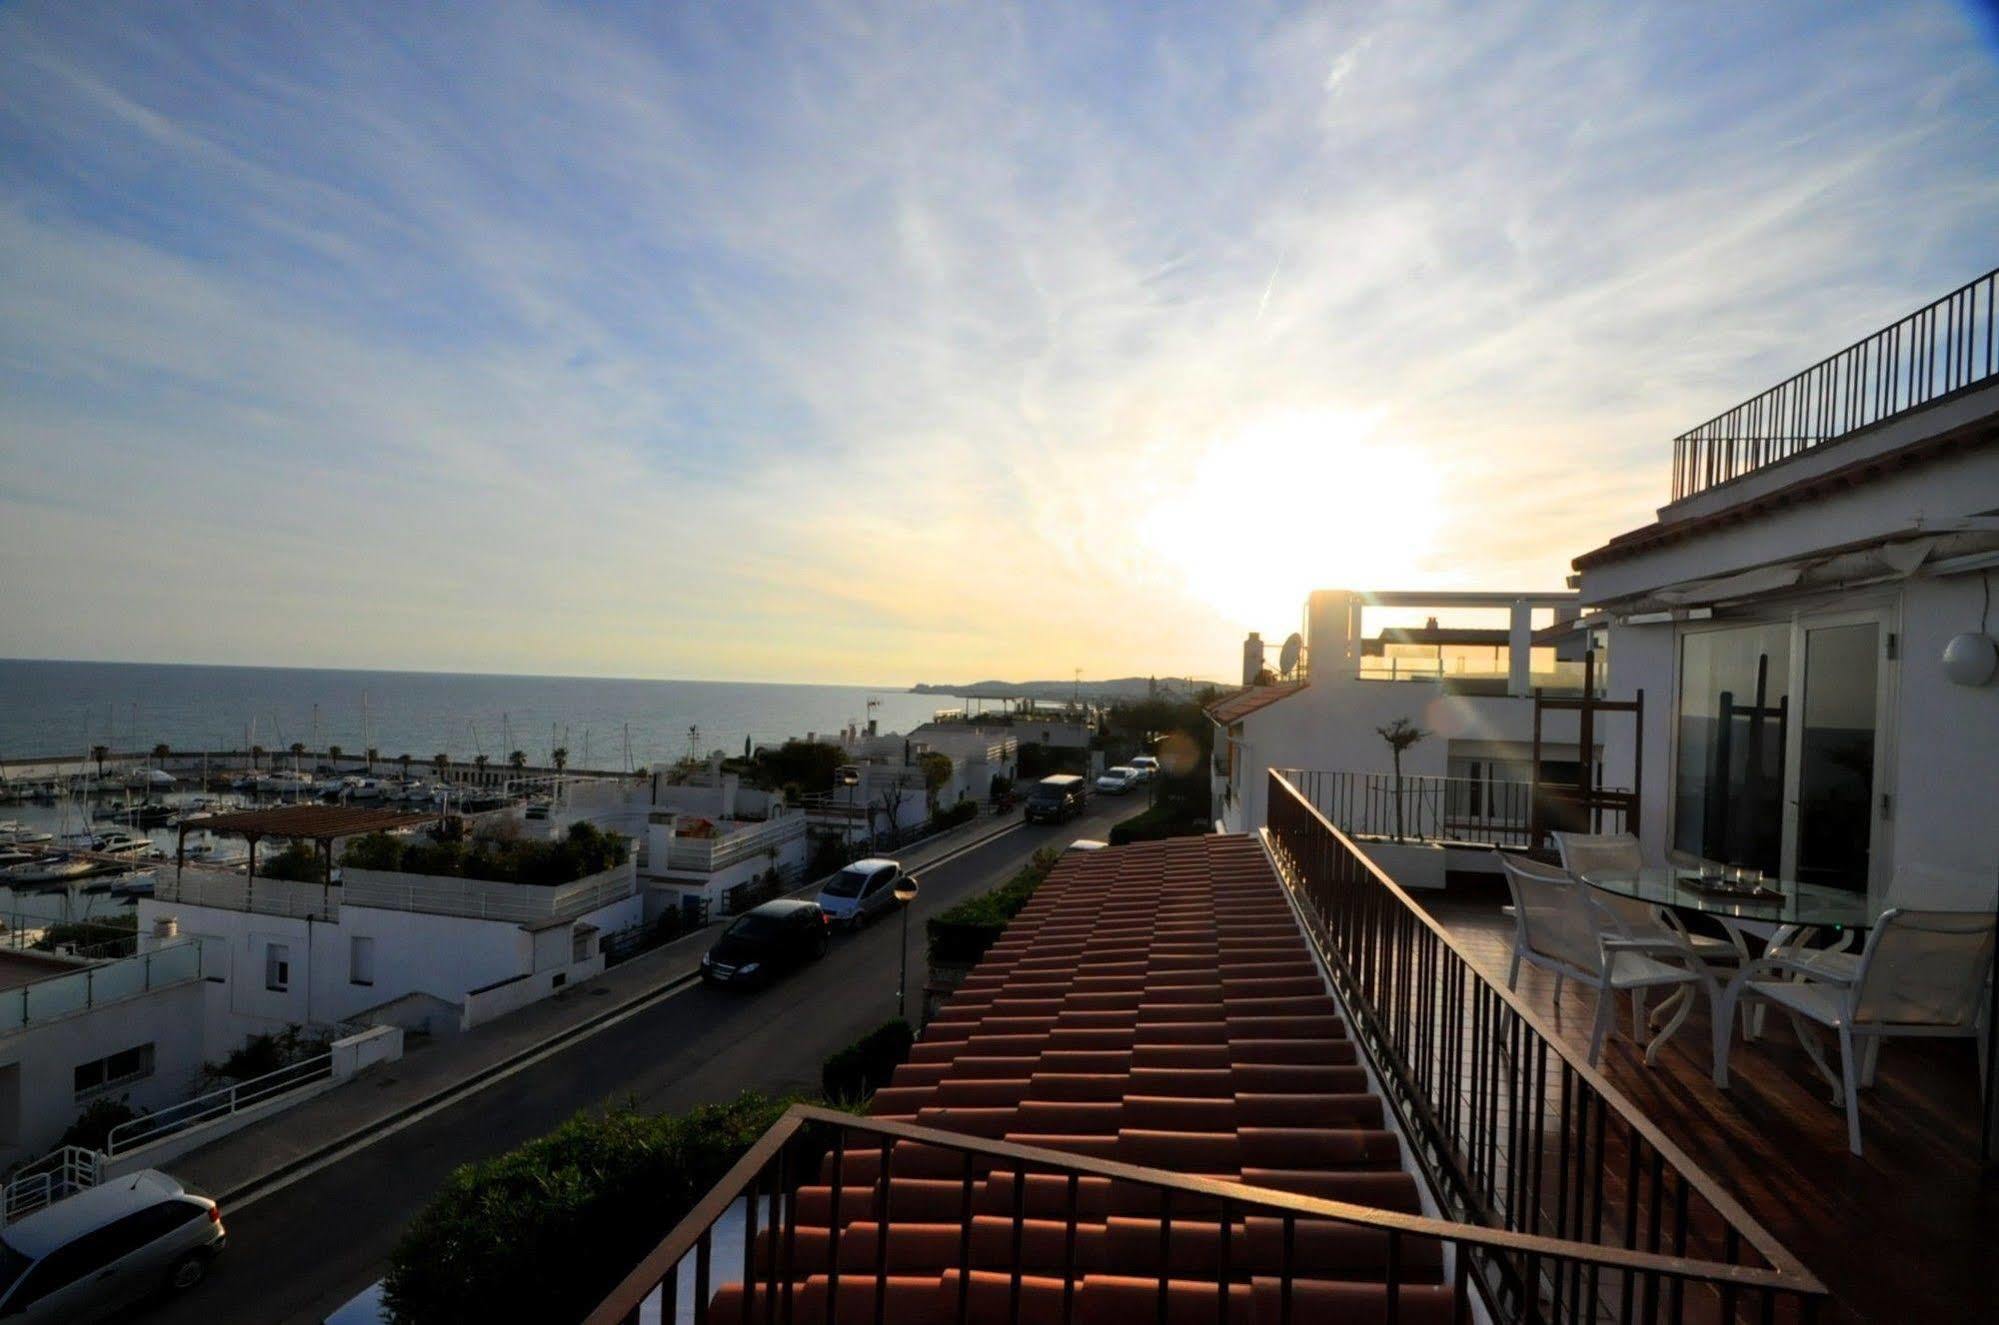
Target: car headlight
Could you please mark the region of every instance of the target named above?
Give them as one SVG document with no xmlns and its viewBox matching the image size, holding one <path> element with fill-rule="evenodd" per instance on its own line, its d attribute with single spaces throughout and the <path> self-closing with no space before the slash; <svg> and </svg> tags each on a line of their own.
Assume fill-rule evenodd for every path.
<svg viewBox="0 0 1999 1325">
<path fill-rule="evenodd" d="M 749 962 L 738 968 L 738 974 L 747 975 L 753 974 L 760 969 L 760 963 L 756 962 Z"/>
</svg>

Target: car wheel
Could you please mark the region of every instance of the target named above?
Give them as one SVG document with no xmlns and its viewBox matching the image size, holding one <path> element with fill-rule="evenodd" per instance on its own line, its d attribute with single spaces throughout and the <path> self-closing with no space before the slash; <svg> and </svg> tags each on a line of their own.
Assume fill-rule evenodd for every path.
<svg viewBox="0 0 1999 1325">
<path fill-rule="evenodd" d="M 196 1252 L 187 1254 L 173 1264 L 167 1277 L 167 1287 L 170 1292 L 177 1293 L 188 1291 L 199 1285 L 207 1275 L 209 1257 L 204 1253 Z"/>
<path fill-rule="evenodd" d="M 811 950 L 811 959 L 816 961 L 824 957 L 830 949 L 830 937 L 822 930 Z"/>
</svg>

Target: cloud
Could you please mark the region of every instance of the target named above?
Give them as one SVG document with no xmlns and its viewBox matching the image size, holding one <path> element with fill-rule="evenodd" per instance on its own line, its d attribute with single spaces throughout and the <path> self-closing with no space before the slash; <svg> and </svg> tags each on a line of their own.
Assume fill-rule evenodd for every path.
<svg viewBox="0 0 1999 1325">
<path fill-rule="evenodd" d="M 1988 266 L 1998 190 L 1994 70 L 1951 7 L 1703 13 L 1672 5 L 1514 11 L 1426 4 L 1137 16 L 1119 7 L 558 10 L 528 3 L 391 21 L 368 7 L 39 5 L 0 14 L 0 443 L 1 653 L 885 682 L 992 673 L 1227 672 L 1237 638 L 1297 587 L 1389 576 L 1408 586 L 1553 586 L 1574 554 L 1644 519 L 1664 496 L 1670 436 Z M 1375 511 L 1403 499 L 1415 464 L 1432 492 L 1398 562 L 1331 535 L 1273 560 L 1258 531 L 1273 510 Z M 1370 420 L 1350 466 L 1301 465 L 1296 420 Z"/>
</svg>

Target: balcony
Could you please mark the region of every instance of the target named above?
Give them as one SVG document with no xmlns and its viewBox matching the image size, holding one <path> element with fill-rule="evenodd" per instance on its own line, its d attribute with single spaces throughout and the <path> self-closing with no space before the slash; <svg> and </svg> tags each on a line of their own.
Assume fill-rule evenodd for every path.
<svg viewBox="0 0 1999 1325">
<path fill-rule="evenodd" d="M 560 885 L 523 884 L 396 871 L 343 869 L 341 882 L 331 885 L 283 880 L 188 867 L 175 871 L 162 870 L 155 889 L 155 901 L 338 923 L 342 905 L 532 924 L 574 918 L 634 894 L 636 887 L 634 868 L 629 863 Z"/>
<path fill-rule="evenodd" d="M 1999 339 L 1995 339 L 1995 296 L 1999 296 L 1999 269 L 1981 277 L 1676 438 L 1674 445 L 1672 495 L 1675 502 L 1942 400 L 1999 376 Z"/>
<path fill-rule="evenodd" d="M 1531 848 L 1536 835 L 1535 786 L 1530 782 L 1482 778 L 1345 771 L 1288 769 L 1277 771 L 1291 789 L 1344 834 L 1361 839 L 1399 840 L 1447 846 Z M 1627 790 L 1594 788 L 1585 803 L 1574 787 L 1546 784 L 1539 788 L 1541 831 L 1624 832 L 1636 799 Z"/>
<path fill-rule="evenodd" d="M 201 977 L 201 941 L 186 938 L 153 951 L 81 967 L 68 972 L 37 979 L 0 993 L 0 1035 L 7 1035 L 66 1016 L 149 991 L 197 980 Z"/>
<path fill-rule="evenodd" d="M 895 1322 L 1211 1321 L 1249 1325 L 1301 1322 L 1815 1321 L 1823 1286 L 1535 1014 L 1495 984 L 1326 821 L 1293 794 L 1274 814 L 1269 840 L 1223 836 L 1140 844 L 1067 858 L 935 1019 L 867 1117 L 796 1107 L 604 1299 L 589 1322 Z"/>
</svg>

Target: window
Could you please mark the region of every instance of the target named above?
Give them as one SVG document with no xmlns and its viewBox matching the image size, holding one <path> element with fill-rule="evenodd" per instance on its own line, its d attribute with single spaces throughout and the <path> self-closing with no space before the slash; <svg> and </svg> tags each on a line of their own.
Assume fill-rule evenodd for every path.
<svg viewBox="0 0 1999 1325">
<path fill-rule="evenodd" d="M 266 986 L 268 991 L 285 992 L 289 987 L 289 945 L 272 943 L 266 945 Z"/>
<path fill-rule="evenodd" d="M 1782 853 L 1786 737 L 1789 714 L 1791 626 L 1767 622 L 1744 627 L 1688 633 L 1682 638 L 1673 834 L 1674 849 L 1702 858 L 1779 873 Z"/>
<path fill-rule="evenodd" d="M 74 1095 L 79 1099 L 152 1075 L 154 1068 L 155 1044 L 147 1043 L 101 1058 L 78 1064 L 73 1071 Z"/>
<path fill-rule="evenodd" d="M 350 983 L 355 985 L 370 986 L 374 985 L 374 937 L 356 935 L 350 939 Z"/>
<path fill-rule="evenodd" d="M 592 926 L 578 925 L 572 931 L 572 962 L 579 963 L 588 960 L 591 955 L 592 937 L 596 931 Z"/>
</svg>

